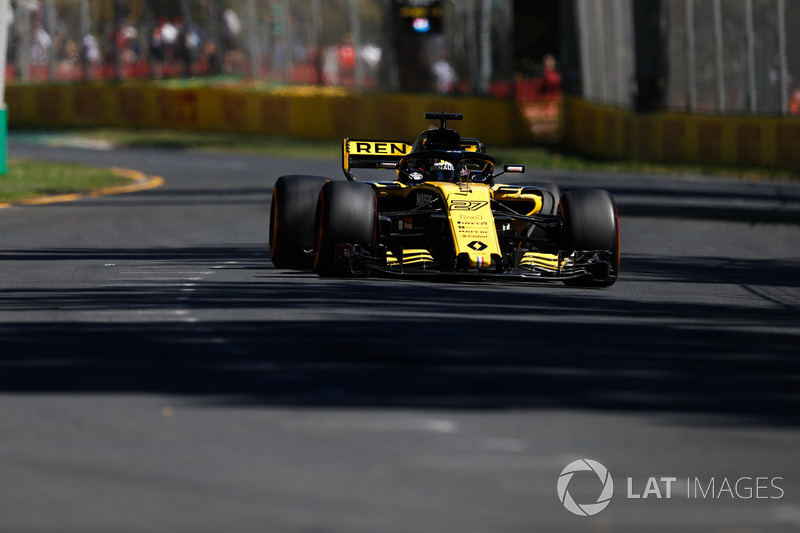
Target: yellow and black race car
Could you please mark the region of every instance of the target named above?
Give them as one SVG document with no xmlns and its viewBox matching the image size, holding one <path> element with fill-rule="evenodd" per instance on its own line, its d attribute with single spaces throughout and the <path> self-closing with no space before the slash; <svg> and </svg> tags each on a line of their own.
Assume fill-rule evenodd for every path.
<svg viewBox="0 0 800 533">
<path fill-rule="evenodd" d="M 525 172 L 522 165 L 504 165 L 502 172 L 495 173 L 495 162 L 478 139 L 462 138 L 456 130 L 447 128 L 447 121 L 462 120 L 461 114 L 425 113 L 426 120 L 439 120 L 440 128 L 424 131 L 411 146 L 403 142 L 344 139 L 343 168 L 347 181 L 304 175 L 281 176 L 272 190 L 270 218 L 270 256 L 277 268 L 311 270 L 322 276 L 344 276 L 377 273 L 384 275 L 484 278 L 505 277 L 544 281 L 562 281 L 568 285 L 606 287 L 615 283 L 619 272 L 620 252 L 617 207 L 608 191 L 593 189 L 562 190 L 550 183 L 504 185 L 495 182 L 503 174 Z M 353 169 L 392 170 L 395 174 L 394 181 L 356 181 Z"/>
</svg>

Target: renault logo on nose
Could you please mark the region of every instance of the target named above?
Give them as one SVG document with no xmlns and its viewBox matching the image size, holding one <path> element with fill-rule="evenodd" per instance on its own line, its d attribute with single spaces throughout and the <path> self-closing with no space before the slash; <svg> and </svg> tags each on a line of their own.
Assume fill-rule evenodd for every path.
<svg viewBox="0 0 800 533">
<path fill-rule="evenodd" d="M 489 246 L 484 243 L 480 241 L 473 241 L 466 246 L 469 247 L 469 248 L 479 252 L 485 250 Z"/>
<path fill-rule="evenodd" d="M 582 459 L 570 463 L 561 473 L 558 480 L 557 487 L 559 499 L 566 509 L 575 514 L 581 516 L 592 516 L 598 514 L 607 507 L 610 502 L 613 495 L 613 480 L 607 469 L 601 464 L 595 461 L 588 459 Z M 580 471 L 593 471 L 599 478 L 603 485 L 602 492 L 595 503 L 583 504 L 579 504 L 574 501 L 568 490 L 569 484 L 575 473 Z"/>
</svg>

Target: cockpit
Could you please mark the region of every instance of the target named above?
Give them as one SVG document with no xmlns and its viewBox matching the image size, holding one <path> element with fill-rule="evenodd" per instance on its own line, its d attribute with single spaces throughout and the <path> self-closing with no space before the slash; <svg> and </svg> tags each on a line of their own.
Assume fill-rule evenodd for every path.
<svg viewBox="0 0 800 533">
<path fill-rule="evenodd" d="M 491 183 L 493 175 L 494 159 L 485 154 L 468 152 L 426 151 L 417 153 L 413 152 L 402 159 L 397 168 L 397 180 L 406 184 L 416 184 L 429 181 L 435 181 L 455 183 L 462 181 L 477 183 Z"/>
</svg>

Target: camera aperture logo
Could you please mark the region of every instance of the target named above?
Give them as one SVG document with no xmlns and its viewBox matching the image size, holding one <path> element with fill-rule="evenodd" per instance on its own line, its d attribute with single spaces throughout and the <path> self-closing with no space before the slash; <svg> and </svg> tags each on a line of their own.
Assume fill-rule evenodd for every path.
<svg viewBox="0 0 800 533">
<path fill-rule="evenodd" d="M 558 480 L 557 487 L 559 499 L 566 509 L 575 514 L 581 516 L 592 516 L 597 514 L 604 510 L 609 504 L 613 495 L 614 488 L 613 479 L 609 472 L 603 465 L 596 461 L 589 459 L 581 459 L 568 464 L 561 473 Z M 569 484 L 576 472 L 591 471 L 597 475 L 602 484 L 602 490 L 595 503 L 579 504 L 575 502 L 568 490 Z"/>
<path fill-rule="evenodd" d="M 735 478 L 704 478 L 691 476 L 684 478 L 673 476 L 649 476 L 646 482 L 627 477 L 627 500 L 638 501 L 650 498 L 663 501 L 670 501 L 678 497 L 687 499 L 719 501 L 754 500 L 780 500 L 786 495 L 782 485 L 784 478 L 779 476 L 760 476 L 746 475 Z M 609 505 L 614 493 L 614 482 L 606 467 L 596 461 L 589 459 L 581 459 L 572 462 L 564 468 L 558 478 L 557 491 L 559 499 L 566 509 L 576 515 L 586 517 L 593 516 L 601 512 Z M 576 502 L 569 489 L 575 473 L 588 472 L 572 486 L 574 494 L 580 494 L 581 499 L 594 496 L 599 489 L 600 493 L 595 502 L 581 503 Z M 591 473 L 597 476 L 603 486 L 599 488 Z"/>
</svg>

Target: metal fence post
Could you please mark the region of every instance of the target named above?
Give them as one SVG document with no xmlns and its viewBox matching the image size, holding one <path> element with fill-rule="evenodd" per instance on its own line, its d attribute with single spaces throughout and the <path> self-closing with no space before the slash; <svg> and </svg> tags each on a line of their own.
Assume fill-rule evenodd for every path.
<svg viewBox="0 0 800 533">
<path fill-rule="evenodd" d="M 492 41 L 491 37 L 492 21 L 492 4 L 491 0 L 482 0 L 481 4 L 480 19 L 480 38 L 481 44 L 480 57 L 481 71 L 480 80 L 480 92 L 484 94 L 489 92 L 493 68 L 492 59 Z"/>
<path fill-rule="evenodd" d="M 258 71 L 261 57 L 260 46 L 257 29 L 258 28 L 255 4 L 255 0 L 247 0 L 245 7 L 245 24 L 247 35 L 249 63 L 249 75 L 254 78 L 258 76 Z"/>
<path fill-rule="evenodd" d="M 354 74 L 356 87 L 362 87 L 364 83 L 364 71 L 361 59 L 361 27 L 357 0 L 349 0 L 349 21 L 352 44 L 354 48 L 356 57 Z"/>
<path fill-rule="evenodd" d="M 788 114 L 789 84 L 787 49 L 786 18 L 786 5 L 785 0 L 777 0 L 777 13 L 779 61 L 780 107 L 780 114 Z"/>
<path fill-rule="evenodd" d="M 755 113 L 757 109 L 756 76 L 755 73 L 755 38 L 753 14 L 753 0 L 744 0 L 744 8 L 745 12 L 744 17 L 745 31 L 746 53 L 747 91 L 747 110 L 751 113 Z"/>
<path fill-rule="evenodd" d="M 479 55 L 477 39 L 478 33 L 475 10 L 475 0 L 468 0 L 470 4 L 465 7 L 465 24 L 468 29 L 467 35 L 474 38 L 467 38 L 468 69 L 470 80 L 475 81 L 480 79 L 481 66 L 478 55 Z M 478 92 L 473 84 L 471 91 Z"/>
<path fill-rule="evenodd" d="M 49 49 L 47 52 L 48 79 L 52 81 L 56 79 L 56 70 L 57 66 L 56 59 L 56 52 L 55 48 L 56 42 L 55 36 L 56 30 L 56 17 L 57 15 L 55 7 L 54 0 L 47 0 L 45 3 L 45 22 L 46 20 L 45 30 L 49 36 L 50 40 Z"/>
<path fill-rule="evenodd" d="M 395 21 L 397 14 L 394 0 L 383 0 L 384 14 L 384 20 L 383 24 L 384 32 L 384 48 L 380 65 L 381 71 L 380 76 L 381 80 L 390 90 L 399 91 L 401 86 L 400 77 L 399 54 L 399 38 Z"/>
<path fill-rule="evenodd" d="M 312 40 L 311 45 L 316 50 L 320 47 L 320 34 L 322 29 L 320 0 L 311 0 L 311 18 L 312 34 L 311 38 Z"/>
<path fill-rule="evenodd" d="M 4 106 L 5 100 L 5 82 L 6 60 L 6 54 L 10 28 L 9 23 L 12 16 L 11 8 L 9 0 L 0 0 L 0 74 L 3 74 L 0 78 L 0 106 Z"/>
<path fill-rule="evenodd" d="M 7 108 L 5 102 L 5 83 L 6 57 L 8 40 L 9 24 L 12 14 L 9 0 L 0 0 L 0 176 L 7 176 Z"/>
<path fill-rule="evenodd" d="M 627 19 L 624 15 L 625 6 L 626 4 L 625 0 L 614 0 L 614 10 L 613 12 L 614 18 L 615 52 L 614 56 L 616 64 L 615 73 L 615 81 L 616 87 L 614 100 L 616 105 L 627 105 L 628 93 L 627 89 L 629 80 L 627 78 L 628 71 L 626 51 L 629 45 L 627 41 L 628 33 L 626 26 Z"/>
<path fill-rule="evenodd" d="M 579 41 L 581 96 L 589 98 L 595 97 L 594 90 L 594 80 L 592 74 L 593 62 L 591 56 L 591 51 L 588 18 L 588 4 L 589 0 L 577 0 L 577 25 Z"/>
<path fill-rule="evenodd" d="M 607 28 L 605 27 L 604 8 L 604 2 L 592 1 L 592 8 L 594 12 L 593 18 L 596 22 L 593 26 L 595 33 L 595 37 L 597 44 L 597 52 L 595 56 L 595 62 L 597 75 L 596 78 L 600 84 L 598 89 L 599 95 L 605 104 L 610 100 L 609 91 L 608 67 L 606 59 L 606 52 L 608 44 L 606 37 Z"/>
<path fill-rule="evenodd" d="M 284 70 L 283 75 L 285 81 L 290 82 L 294 63 L 292 44 L 292 30 L 289 0 L 281 0 L 281 24 L 283 28 L 281 38 L 284 51 Z"/>
<path fill-rule="evenodd" d="M 694 14 L 694 0 L 684 0 L 685 15 L 686 57 L 686 65 L 687 73 L 686 80 L 687 102 L 687 107 L 690 112 L 694 112 L 696 108 L 696 77 L 695 70 L 696 66 L 695 49 Z"/>
<path fill-rule="evenodd" d="M 713 0 L 713 28 L 714 50 L 714 62 L 716 82 L 716 100 L 717 112 L 725 112 L 726 108 L 726 101 L 724 71 L 724 49 L 723 36 L 722 17 L 721 0 Z"/>
<path fill-rule="evenodd" d="M 79 0 L 79 22 L 81 46 L 84 38 L 89 34 L 90 30 L 89 0 Z"/>
<path fill-rule="evenodd" d="M 495 72 L 495 77 L 506 79 L 512 79 L 514 71 L 514 60 L 513 56 L 514 52 L 513 33 L 510 31 L 500 31 L 501 49 L 503 52 L 501 64 L 499 67 L 499 75 Z M 513 28 L 513 0 L 501 0 L 499 7 L 500 11 L 501 28 Z"/>
</svg>

